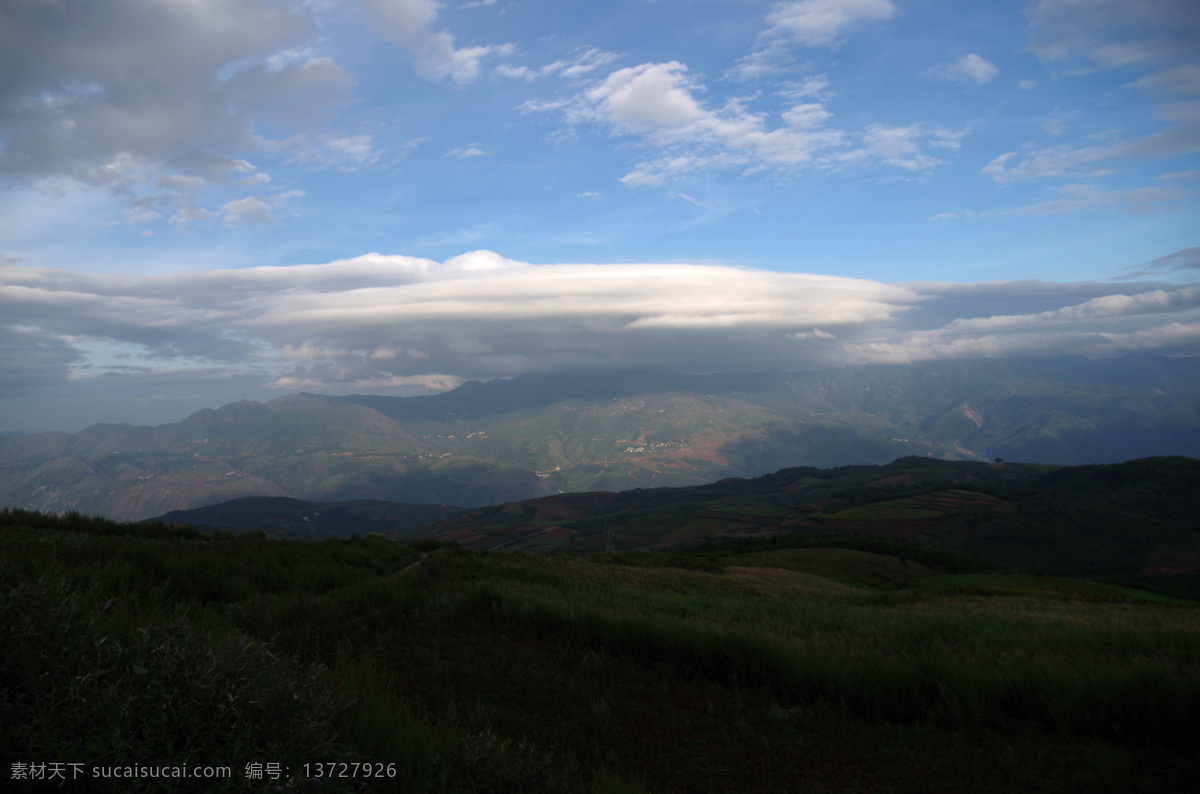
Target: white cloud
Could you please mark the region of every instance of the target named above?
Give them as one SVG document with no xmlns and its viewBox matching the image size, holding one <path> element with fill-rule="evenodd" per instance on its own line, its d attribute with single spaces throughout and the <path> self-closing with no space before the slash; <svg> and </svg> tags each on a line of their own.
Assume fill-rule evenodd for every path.
<svg viewBox="0 0 1200 794">
<path fill-rule="evenodd" d="M 1069 176 L 1074 177 L 1085 176 L 1096 170 L 1094 164 L 1112 157 L 1116 149 L 1113 145 L 1077 147 L 1067 145 L 1038 150 L 1028 150 L 1022 153 L 1010 152 L 998 156 L 981 169 L 980 174 L 991 177 L 998 185 L 1047 177 Z"/>
<path fill-rule="evenodd" d="M 717 209 L 714 207 L 703 203 L 685 193 L 679 193 L 672 191 L 668 191 L 667 195 L 669 198 L 682 200 L 704 209 Z"/>
<path fill-rule="evenodd" d="M 453 157 L 462 158 L 471 158 L 485 155 L 488 153 L 477 147 L 478 143 L 472 143 L 464 147 L 457 148 L 444 154 L 443 158 Z"/>
<path fill-rule="evenodd" d="M 924 71 L 923 75 L 939 78 L 955 82 L 983 84 L 989 82 L 999 74 L 998 68 L 977 54 L 973 53 L 962 57 L 949 64 L 933 67 Z"/>
<path fill-rule="evenodd" d="M 637 132 L 652 132 L 693 122 L 705 116 L 705 112 L 691 94 L 695 87 L 688 78 L 686 66 L 676 61 L 666 63 L 649 63 L 612 72 L 603 83 L 585 94 L 590 101 L 599 105 L 606 118 L 615 124 Z"/>
<path fill-rule="evenodd" d="M 193 195 L 185 194 L 179 198 L 178 209 L 169 217 L 169 222 L 178 228 L 186 228 L 189 224 L 203 221 L 212 216 L 214 213 L 200 206 Z"/>
<path fill-rule="evenodd" d="M 271 196 L 252 196 L 226 202 L 221 208 L 221 212 L 225 213 L 223 220 L 226 226 L 236 227 L 248 224 L 263 224 L 276 222 L 272 211 L 280 209 L 289 199 L 305 195 L 305 191 L 293 190 Z"/>
<path fill-rule="evenodd" d="M 532 81 L 538 78 L 538 72 L 525 66 L 519 66 L 515 67 L 508 64 L 500 64 L 495 67 L 495 73 L 501 76 L 519 80 Z"/>
<path fill-rule="evenodd" d="M 850 30 L 872 22 L 887 20 L 894 16 L 896 9 L 891 0 L 799 0 L 795 2 L 783 2 L 777 4 L 767 18 L 770 33 L 786 37 L 804 46 L 819 46 L 831 43 Z"/>
<path fill-rule="evenodd" d="M 437 21 L 439 4 L 434 0 L 360 0 L 363 9 L 373 33 L 406 49 L 412 54 L 417 68 L 422 74 L 435 79 L 449 78 L 460 83 L 471 82 L 479 76 L 482 59 L 509 55 L 514 48 L 509 44 L 462 47 L 455 47 L 455 36 L 445 31 L 435 31 L 433 27 Z"/>
<path fill-rule="evenodd" d="M 777 92 L 780 96 L 792 101 L 799 101 L 805 99 L 810 99 L 822 102 L 827 101 L 833 97 L 834 93 L 830 88 L 830 82 L 826 75 L 818 74 L 806 78 L 800 81 L 786 84 Z"/>
<path fill-rule="evenodd" d="M 890 0 L 790 0 L 777 3 L 766 18 L 767 26 L 759 35 L 754 49 L 726 72 L 725 78 L 741 81 L 749 81 L 786 70 L 792 61 L 791 50 L 794 46 L 813 47 L 837 44 L 846 33 L 869 23 L 887 20 L 895 16 L 896 8 Z"/>
<path fill-rule="evenodd" d="M 929 128 L 919 124 L 895 128 L 885 126 L 881 124 L 871 124 L 862 136 L 864 148 L 845 154 L 846 159 L 856 160 L 866 157 L 879 159 L 886 164 L 912 171 L 927 169 L 947 162 L 923 153 L 922 148 L 923 143 L 940 148 L 957 149 L 965 132 L 956 133 L 942 128 Z"/>
<path fill-rule="evenodd" d="M 1082 291 L 1108 291 L 1082 302 L 1034 313 L 959 317 L 936 328 L 902 330 L 892 335 L 861 338 L 845 346 L 845 354 L 851 361 L 883 363 L 905 363 L 950 358 L 1047 356 L 1054 355 L 1114 356 L 1130 352 L 1151 350 L 1195 354 L 1200 346 L 1200 322 L 1196 322 L 1196 311 L 1200 304 L 1200 288 L 1163 289 L 1114 295 L 1112 285 L 1060 285 L 1033 283 L 958 285 L 929 283 L 910 285 L 937 314 L 939 305 L 961 312 L 977 300 L 983 305 L 1011 300 L 1024 293 L 1023 303 L 1031 303 Z M 1178 319 L 1162 324 L 1161 316 L 1174 314 Z"/>
<path fill-rule="evenodd" d="M 573 80 L 581 78 L 600 68 L 613 62 L 619 57 L 617 54 L 597 48 L 580 49 L 574 58 L 567 60 L 559 60 L 535 69 L 525 66 L 513 66 L 506 64 L 499 64 L 494 71 L 501 76 L 528 81 L 532 81 L 543 77 L 558 75 Z"/>
<path fill-rule="evenodd" d="M 331 131 L 326 133 L 296 135 L 283 142 L 282 146 L 294 161 L 322 167 L 336 167 L 349 171 L 377 163 L 382 154 L 375 148 L 370 134 L 358 134 L 354 135 Z"/>
<path fill-rule="evenodd" d="M 131 351 L 143 370 L 219 367 L 231 377 L 254 373 L 277 388 L 331 391 L 400 388 L 527 372 L 670 368 L 695 371 L 808 367 L 982 356 L 1111 355 L 1134 349 L 1200 353 L 1200 287 L 1025 282 L 984 284 L 894 284 L 826 275 L 783 273 L 711 265 L 601 264 L 529 265 L 489 251 L 474 251 L 443 261 L 374 254 L 320 265 L 200 271 L 156 276 L 110 276 L 16 265 L 0 268 L 0 357 L 0 389 L 16 393 L 81 372 L 103 348 Z M 272 202 L 260 198 L 264 206 L 245 205 L 245 213 L 272 212 Z M 22 365 L 15 351 L 32 351 L 29 366 Z"/>
<path fill-rule="evenodd" d="M 228 227 L 250 223 L 256 224 L 273 222 L 275 218 L 271 215 L 272 205 L 260 197 L 246 197 L 246 198 L 230 201 L 221 206 L 221 211 L 226 213 L 224 221 Z"/>
<path fill-rule="evenodd" d="M 758 46 L 747 55 L 741 58 L 722 76 L 726 79 L 742 82 L 750 82 L 774 74 L 785 72 L 794 60 L 791 54 L 789 45 L 786 39 L 777 36 L 762 38 Z"/>
<path fill-rule="evenodd" d="M 558 61 L 543 67 L 541 72 L 551 74 L 559 74 L 570 79 L 580 78 L 615 61 L 619 56 L 615 53 L 597 48 L 589 48 L 582 51 L 574 58 L 568 61 Z"/>
<path fill-rule="evenodd" d="M 619 180 L 631 187 L 656 185 L 699 171 L 739 168 L 748 171 L 760 169 L 787 170 L 805 166 L 832 167 L 849 163 L 885 164 L 909 170 L 927 169 L 945 162 L 925 153 L 925 148 L 957 149 L 964 133 L 919 124 L 896 128 L 874 123 L 862 133 L 863 149 L 835 153 L 851 143 L 848 133 L 831 127 L 832 115 L 821 102 L 805 101 L 829 95 L 828 82 L 822 75 L 785 87 L 783 93 L 789 101 L 779 113 L 780 124 L 770 126 L 768 114 L 748 111 L 745 100 L 731 99 L 718 109 L 709 109 L 696 97 L 704 91 L 683 63 L 648 63 L 616 71 L 586 91 L 567 99 L 523 104 L 525 112 L 561 112 L 569 124 L 598 123 L 611 125 L 614 132 L 638 135 L 664 152 L 661 156 L 642 162 Z"/>
<path fill-rule="evenodd" d="M 1022 327 L 1027 328 L 1037 325 L 1070 323 L 1114 317 L 1186 311 L 1200 307 L 1200 287 L 1184 287 L 1176 290 L 1157 290 L 1132 295 L 1116 294 L 1093 298 L 1085 302 L 1034 314 L 1005 315 L 955 320 L 944 327 L 950 331 Z"/>
</svg>

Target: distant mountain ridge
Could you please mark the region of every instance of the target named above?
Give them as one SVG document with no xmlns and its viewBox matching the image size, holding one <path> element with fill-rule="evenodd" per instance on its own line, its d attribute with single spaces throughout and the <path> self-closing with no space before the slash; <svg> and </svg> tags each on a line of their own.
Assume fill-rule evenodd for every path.
<svg viewBox="0 0 1200 794">
<path fill-rule="evenodd" d="M 990 360 L 848 367 L 817 372 L 689 374 L 647 373 L 537 375 L 465 384 L 448 393 L 419 397 L 293 395 L 264 403 L 244 401 L 197 412 L 178 423 L 153 427 L 97 424 L 78 433 L 40 433 L 0 438 L 0 505 L 53 512 L 75 510 L 130 521 L 253 495 L 327 502 L 366 499 L 471 507 L 566 492 L 694 485 L 730 476 L 751 477 L 786 467 L 884 463 L 908 455 L 970 460 L 1015 460 L 1070 465 L 1166 455 L 1200 456 L 1200 360 L 1139 355 L 1110 360 L 1056 359 L 1016 362 Z"/>
</svg>

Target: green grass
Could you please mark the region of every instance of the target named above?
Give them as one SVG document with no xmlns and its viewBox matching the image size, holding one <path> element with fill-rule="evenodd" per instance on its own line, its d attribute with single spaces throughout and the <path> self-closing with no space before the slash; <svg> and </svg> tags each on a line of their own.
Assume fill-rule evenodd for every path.
<svg viewBox="0 0 1200 794">
<path fill-rule="evenodd" d="M 73 518 L 57 521 L 0 512 L 0 627 L 7 639 L 0 657 L 1 728 L 5 758 L 66 759 L 81 763 L 229 763 L 238 775 L 223 790 L 246 790 L 245 763 L 271 759 L 296 768 L 319 760 L 392 764 L 395 777 L 358 782 L 291 780 L 292 790 L 443 791 L 1012 791 L 1185 791 L 1200 771 L 1200 605 L 1106 584 L 969 568 L 979 562 L 909 544 L 841 537 L 842 548 L 822 544 L 814 532 L 803 548 L 761 537 L 689 554 L 632 552 L 591 556 L 478 553 L 430 541 L 406 547 L 378 537 L 301 542 L 136 529 Z M 135 784 L 106 790 L 164 790 Z"/>
<path fill-rule="evenodd" d="M 897 521 L 924 520 L 940 518 L 944 515 L 943 511 L 927 508 L 913 507 L 890 504 L 881 504 L 849 508 L 821 516 L 844 520 L 884 521 Z"/>
<path fill-rule="evenodd" d="M 795 514 L 791 510 L 780 508 L 714 504 L 707 508 L 712 511 L 761 517 L 780 518 L 789 518 Z"/>
</svg>

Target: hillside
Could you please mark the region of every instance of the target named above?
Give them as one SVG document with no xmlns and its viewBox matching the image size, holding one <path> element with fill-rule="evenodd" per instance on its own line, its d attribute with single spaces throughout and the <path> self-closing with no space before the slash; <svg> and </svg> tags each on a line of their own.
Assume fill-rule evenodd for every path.
<svg viewBox="0 0 1200 794">
<path fill-rule="evenodd" d="M 239 531 L 261 530 L 270 537 L 284 537 L 296 539 L 313 539 L 342 536 L 375 534 L 399 540 L 409 538 L 422 526 L 460 513 L 463 509 L 442 505 L 418 505 L 370 500 L 358 500 L 343 502 L 311 502 L 281 497 L 244 497 L 215 505 L 183 511 L 172 511 L 154 519 L 169 525 L 188 525 L 207 531 L 218 529 Z"/>
<path fill-rule="evenodd" d="M 757 549 L 800 547 L 829 542 L 832 536 L 857 539 L 864 548 L 888 551 L 887 540 L 914 540 L 928 547 L 961 552 L 1023 571 L 1071 575 L 1196 580 L 1200 564 L 1200 460 L 1175 456 L 1099 466 L 1068 467 L 940 461 L 908 457 L 883 466 L 857 466 L 832 469 L 791 468 L 751 480 L 727 480 L 706 486 L 562 495 L 474 509 L 422 528 L 421 534 L 479 549 L 597 552 L 611 545 L 614 550 L 669 550 L 695 547 Z"/>
<path fill-rule="evenodd" d="M 72 510 L 134 520 L 255 495 L 327 502 L 362 499 L 476 506 L 569 492 L 694 485 L 727 477 L 752 477 L 793 465 L 827 467 L 883 463 L 908 455 L 984 462 L 995 458 L 1061 465 L 1116 462 L 1144 456 L 1200 455 L 1200 360 L 1132 356 L 1114 360 L 1062 359 L 1023 362 L 977 361 L 787 373 L 545 375 L 465 384 L 452 392 L 424 397 L 294 395 L 262 404 L 243 402 L 199 412 L 176 424 L 151 427 L 100 424 L 75 434 L 45 433 L 0 437 L 0 505 L 56 512 Z"/>
<path fill-rule="evenodd" d="M 1110 584 L 967 568 L 959 555 L 909 557 L 826 544 L 808 548 L 641 554 L 559 555 L 491 554 L 428 541 L 410 547 L 376 536 L 310 542 L 0 510 L 0 688 L 6 695 L 0 750 L 8 758 L 68 758 L 86 772 L 114 764 L 229 765 L 229 777 L 182 782 L 171 790 L 341 792 L 593 794 L 702 791 L 857 794 L 899 791 L 1139 793 L 1192 791 L 1200 766 L 1200 605 Z M 157 792 L 162 779 L 89 779 L 89 792 Z M 248 777 L 255 763 L 279 764 L 274 779 Z M 14 780 L 8 790 L 38 792 L 40 782 Z"/>
</svg>

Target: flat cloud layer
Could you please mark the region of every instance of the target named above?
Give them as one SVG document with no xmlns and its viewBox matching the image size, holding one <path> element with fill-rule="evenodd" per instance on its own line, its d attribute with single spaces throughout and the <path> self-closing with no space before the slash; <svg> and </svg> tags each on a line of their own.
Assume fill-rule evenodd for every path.
<svg viewBox="0 0 1200 794">
<path fill-rule="evenodd" d="M 0 269 L 0 394 L 13 398 L 102 376 L 151 388 L 184 372 L 204 372 L 208 387 L 191 378 L 189 388 L 211 389 L 220 380 L 244 388 L 248 375 L 271 389 L 292 391 L 416 393 L 449 389 L 467 378 L 502 377 L 531 372 L 636 369 L 695 371 L 814 368 L 861 363 L 902 363 L 937 359 L 1072 354 L 1111 356 L 1139 350 L 1200 355 L 1200 287 L 1164 284 L 1008 282 L 973 284 L 922 283 L 890 284 L 871 280 L 693 264 L 526 264 L 484 250 L 441 261 L 375 254 L 318 265 L 183 272 L 169 275 L 113 276 L 14 265 Z"/>
</svg>

